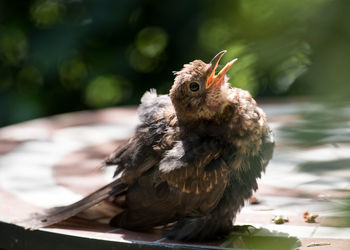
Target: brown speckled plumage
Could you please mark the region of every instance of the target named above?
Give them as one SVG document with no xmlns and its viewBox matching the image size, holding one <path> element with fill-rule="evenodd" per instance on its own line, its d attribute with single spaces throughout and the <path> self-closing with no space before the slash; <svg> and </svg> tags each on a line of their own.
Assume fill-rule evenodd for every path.
<svg viewBox="0 0 350 250">
<path fill-rule="evenodd" d="M 226 235 L 232 229 L 232 222 L 246 199 L 250 198 L 253 191 L 257 189 L 257 181 L 272 156 L 274 142 L 272 134 L 267 124 L 265 115 L 248 92 L 237 88 L 231 88 L 227 81 L 226 72 L 235 61 L 230 62 L 220 73 L 214 74 L 217 64 L 224 52 L 220 52 L 209 64 L 197 60 L 185 65 L 183 69 L 175 73 L 175 81 L 168 95 L 157 96 L 154 90 L 145 93 L 138 111 L 141 123 L 128 143 L 119 148 L 106 159 L 105 166 L 116 166 L 115 175 L 117 179 L 79 202 L 37 218 L 32 227 L 47 226 L 67 218 L 106 199 L 113 201 L 115 206 L 119 206 L 118 197 L 124 197 L 123 212 L 116 215 L 111 221 L 111 225 L 134 230 L 140 230 L 170 224 L 167 229 L 166 237 L 181 240 L 207 240 Z"/>
</svg>

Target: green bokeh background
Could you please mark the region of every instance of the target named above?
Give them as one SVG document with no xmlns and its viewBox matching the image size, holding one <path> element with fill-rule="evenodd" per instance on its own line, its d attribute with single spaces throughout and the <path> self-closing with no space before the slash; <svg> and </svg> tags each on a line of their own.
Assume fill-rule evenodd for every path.
<svg viewBox="0 0 350 250">
<path fill-rule="evenodd" d="M 173 81 L 172 71 L 181 69 L 182 65 L 194 59 L 201 59 L 207 62 L 219 51 L 227 49 L 223 62 L 239 57 L 238 61 L 229 73 L 232 85 L 248 89 L 256 98 L 302 96 L 333 103 L 342 103 L 350 99 L 350 0 L 314 0 L 302 1 L 288 0 L 258 0 L 184 1 L 111 0 L 103 1 L 73 0 L 4 1 L 0 2 L 0 126 L 35 118 L 59 113 L 121 105 L 137 105 L 143 92 L 151 88 L 157 88 L 159 93 L 167 93 Z"/>
</svg>

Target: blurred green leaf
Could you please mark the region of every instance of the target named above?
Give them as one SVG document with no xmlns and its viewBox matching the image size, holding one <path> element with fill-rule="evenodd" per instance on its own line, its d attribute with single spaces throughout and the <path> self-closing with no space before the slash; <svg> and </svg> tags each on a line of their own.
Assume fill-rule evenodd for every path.
<svg viewBox="0 0 350 250">
<path fill-rule="evenodd" d="M 102 107 L 118 103 L 123 99 L 123 95 L 125 91 L 124 90 L 128 84 L 126 80 L 121 77 L 117 76 L 100 76 L 95 78 L 89 82 L 85 91 L 85 99 L 87 104 L 92 107 Z"/>
<path fill-rule="evenodd" d="M 37 0 L 32 3 L 32 4 L 30 8 L 30 14 L 32 19 L 37 26 L 42 27 L 49 27 L 55 24 L 61 19 L 62 19 L 65 11 L 65 6 L 63 5 L 63 1 L 55 0 Z"/>
<path fill-rule="evenodd" d="M 0 55 L 2 55 L 4 63 L 9 64 L 16 65 L 22 62 L 26 58 L 27 54 L 28 47 L 27 40 L 25 33 L 19 28 L 15 26 L 4 26 L 0 28 Z"/>
<path fill-rule="evenodd" d="M 33 90 L 37 91 L 41 86 L 43 82 L 43 78 L 41 73 L 38 69 L 33 66 L 29 65 L 30 66 L 25 66 L 18 72 L 17 77 L 17 83 L 22 90 L 25 91 L 33 91 Z"/>
<path fill-rule="evenodd" d="M 131 67 L 137 71 L 146 73 L 154 71 L 158 64 L 158 58 L 154 58 L 146 56 L 139 52 L 137 49 L 133 48 L 130 53 L 129 58 L 129 62 Z"/>
<path fill-rule="evenodd" d="M 63 61 L 59 67 L 59 71 L 61 82 L 67 89 L 76 89 L 80 87 L 83 81 L 87 76 L 88 72 L 87 68 L 84 62 L 80 59 L 75 57 L 75 58 L 70 59 Z"/>
<path fill-rule="evenodd" d="M 206 20 L 199 26 L 198 42 L 203 48 L 212 53 L 215 53 L 219 51 L 217 50 L 222 50 L 230 39 L 231 30 L 227 22 L 221 20 L 216 18 Z"/>
<path fill-rule="evenodd" d="M 162 28 L 158 27 L 146 27 L 139 32 L 137 36 L 136 43 L 137 48 L 141 54 L 147 57 L 154 57 L 160 55 L 164 50 L 167 44 L 168 40 L 168 36 L 167 34 Z"/>
</svg>

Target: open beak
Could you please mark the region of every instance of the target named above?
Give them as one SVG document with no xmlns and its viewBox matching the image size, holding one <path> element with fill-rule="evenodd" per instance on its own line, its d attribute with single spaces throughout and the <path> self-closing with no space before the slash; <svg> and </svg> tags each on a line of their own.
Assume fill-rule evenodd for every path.
<svg viewBox="0 0 350 250">
<path fill-rule="evenodd" d="M 208 75 L 206 83 L 206 87 L 207 89 L 211 87 L 213 85 L 216 87 L 220 86 L 223 84 L 225 76 L 227 72 L 231 67 L 238 59 L 236 58 L 231 61 L 224 66 L 216 76 L 215 73 L 215 72 L 220 60 L 222 57 L 222 56 L 228 51 L 224 50 L 220 52 L 211 60 L 209 69 L 208 70 Z"/>
</svg>

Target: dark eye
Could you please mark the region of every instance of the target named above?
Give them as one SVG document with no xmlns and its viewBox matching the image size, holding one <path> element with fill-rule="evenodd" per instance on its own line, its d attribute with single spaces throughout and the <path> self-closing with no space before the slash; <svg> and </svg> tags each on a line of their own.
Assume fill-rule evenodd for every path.
<svg viewBox="0 0 350 250">
<path fill-rule="evenodd" d="M 190 90 L 194 92 L 198 91 L 200 87 L 199 83 L 195 82 L 191 82 L 189 86 Z"/>
</svg>

